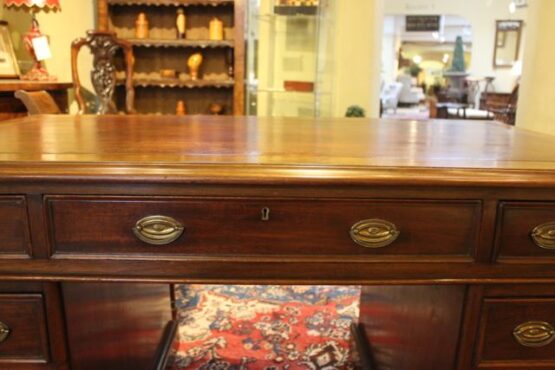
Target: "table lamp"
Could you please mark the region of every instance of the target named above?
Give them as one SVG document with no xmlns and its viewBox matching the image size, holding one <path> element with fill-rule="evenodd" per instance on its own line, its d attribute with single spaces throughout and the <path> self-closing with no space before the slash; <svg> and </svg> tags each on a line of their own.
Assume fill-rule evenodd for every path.
<svg viewBox="0 0 555 370">
<path fill-rule="evenodd" d="M 57 79 L 50 75 L 42 65 L 42 61 L 51 57 L 46 36 L 41 33 L 38 22 L 35 15 L 38 11 L 45 10 L 51 10 L 56 11 L 61 9 L 60 0 L 4 0 L 4 7 L 8 8 L 12 7 L 25 9 L 31 13 L 32 17 L 31 29 L 23 37 L 24 44 L 26 49 L 32 57 L 34 62 L 34 67 L 20 78 L 24 80 L 45 81 L 52 81 Z"/>
</svg>

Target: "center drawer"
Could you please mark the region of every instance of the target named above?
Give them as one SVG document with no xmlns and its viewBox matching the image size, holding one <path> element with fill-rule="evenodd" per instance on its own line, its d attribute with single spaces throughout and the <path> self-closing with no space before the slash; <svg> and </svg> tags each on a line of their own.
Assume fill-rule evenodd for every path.
<svg viewBox="0 0 555 370">
<path fill-rule="evenodd" d="M 53 255 L 89 256 L 113 254 L 124 255 L 216 255 L 296 255 L 315 256 L 336 255 L 369 256 L 383 255 L 402 256 L 459 256 L 467 259 L 474 254 L 481 213 L 481 203 L 477 201 L 368 200 L 245 199 L 229 198 L 105 197 L 82 197 L 50 196 L 45 199 L 49 215 L 48 224 Z"/>
</svg>

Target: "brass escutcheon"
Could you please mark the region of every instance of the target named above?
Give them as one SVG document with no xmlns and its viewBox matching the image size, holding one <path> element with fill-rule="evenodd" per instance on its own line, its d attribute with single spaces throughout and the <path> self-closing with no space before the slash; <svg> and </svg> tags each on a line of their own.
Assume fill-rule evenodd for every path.
<svg viewBox="0 0 555 370">
<path fill-rule="evenodd" d="M 9 328 L 5 323 L 1 322 L 0 323 L 0 343 L 4 342 L 8 337 L 10 333 L 10 329 Z"/>
<path fill-rule="evenodd" d="M 531 236 L 535 244 L 542 248 L 551 250 L 555 250 L 555 222 L 545 223 L 537 226 L 531 231 Z"/>
<path fill-rule="evenodd" d="M 363 220 L 356 223 L 351 227 L 350 235 L 354 242 L 362 246 L 369 248 L 381 248 L 389 245 L 395 241 L 401 233 L 393 223 L 379 219 L 366 219 L 368 220 Z"/>
<path fill-rule="evenodd" d="M 183 234 L 184 230 L 183 225 L 171 217 L 158 215 L 144 217 L 138 221 L 132 230 L 137 237 L 144 242 L 153 245 L 166 245 L 176 240 Z"/>
<path fill-rule="evenodd" d="M 551 343 L 555 338 L 555 330 L 549 323 L 540 321 L 530 321 L 517 326 L 512 333 L 516 341 L 520 344 L 527 347 L 544 347 Z"/>
</svg>

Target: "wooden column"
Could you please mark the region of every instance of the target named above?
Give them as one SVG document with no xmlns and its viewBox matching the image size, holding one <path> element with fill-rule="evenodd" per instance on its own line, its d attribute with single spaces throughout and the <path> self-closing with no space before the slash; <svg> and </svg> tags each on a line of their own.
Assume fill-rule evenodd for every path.
<svg viewBox="0 0 555 370">
<path fill-rule="evenodd" d="M 234 9 L 234 28 L 235 32 L 234 65 L 234 75 L 235 85 L 234 83 L 233 112 L 234 115 L 244 115 L 245 107 L 245 37 L 245 12 L 246 8 L 245 4 L 245 0 L 235 0 Z"/>
</svg>

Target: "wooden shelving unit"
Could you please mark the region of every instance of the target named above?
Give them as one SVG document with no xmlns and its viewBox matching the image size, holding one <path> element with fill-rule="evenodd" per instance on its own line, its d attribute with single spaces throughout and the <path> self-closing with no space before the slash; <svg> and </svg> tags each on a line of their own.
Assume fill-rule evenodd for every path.
<svg viewBox="0 0 555 370">
<path fill-rule="evenodd" d="M 138 113 L 149 114 L 174 114 L 177 101 L 182 100 L 186 103 L 187 114 L 209 114 L 209 107 L 213 102 L 224 106 L 224 114 L 243 115 L 244 111 L 244 0 L 97 0 L 99 12 L 98 28 L 116 32 L 119 38 L 125 39 L 133 45 L 136 62 L 134 80 L 136 91 L 135 105 Z M 203 62 L 199 79 L 193 81 L 188 74 L 187 60 L 195 51 L 203 54 Z M 208 38 L 209 21 L 215 16 L 224 23 L 224 39 L 216 41 Z M 135 22 L 139 13 L 145 13 L 149 22 L 149 38 L 137 38 L 135 34 Z M 187 31 L 185 39 L 178 39 L 175 23 L 178 8 L 183 8 L 187 18 Z M 124 100 L 123 84 L 118 83 L 116 98 L 118 103 Z M 161 71 L 168 69 L 175 70 L 177 74 L 175 78 L 163 78 Z M 120 72 L 118 78 L 122 77 Z"/>
</svg>

